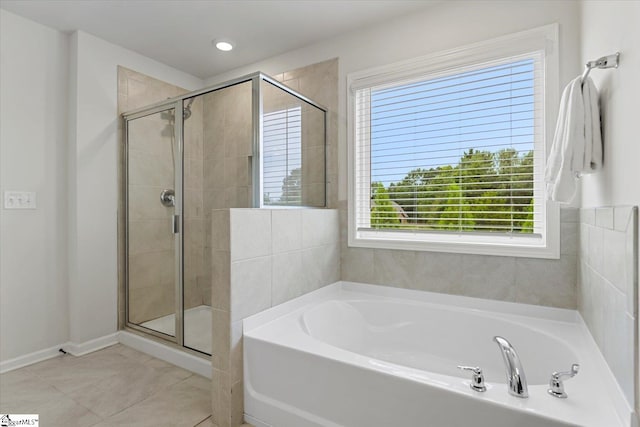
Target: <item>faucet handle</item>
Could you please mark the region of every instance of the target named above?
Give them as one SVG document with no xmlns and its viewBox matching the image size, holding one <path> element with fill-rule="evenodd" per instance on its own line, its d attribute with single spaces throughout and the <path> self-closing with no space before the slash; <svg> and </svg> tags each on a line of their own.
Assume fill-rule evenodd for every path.
<svg viewBox="0 0 640 427">
<path fill-rule="evenodd" d="M 564 390 L 563 380 L 571 378 L 578 374 L 580 368 L 579 364 L 573 364 L 570 371 L 564 372 L 553 372 L 550 379 L 548 393 L 553 396 L 559 398 L 567 398 L 567 394 Z"/>
<path fill-rule="evenodd" d="M 458 365 L 457 368 L 459 369 L 473 372 L 473 376 L 470 385 L 471 389 L 477 392 L 486 392 L 486 387 L 484 383 L 484 377 L 481 367 L 464 366 Z"/>
</svg>

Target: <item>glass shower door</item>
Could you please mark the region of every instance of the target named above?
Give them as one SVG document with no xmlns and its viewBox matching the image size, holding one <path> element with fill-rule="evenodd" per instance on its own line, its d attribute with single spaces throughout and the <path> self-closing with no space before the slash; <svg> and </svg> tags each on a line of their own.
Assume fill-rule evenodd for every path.
<svg viewBox="0 0 640 427">
<path fill-rule="evenodd" d="M 175 110 L 172 108 L 128 120 L 126 127 L 127 136 L 126 151 L 126 196 L 127 270 L 127 321 L 130 326 L 145 328 L 146 332 L 176 341 L 178 285 L 179 253 L 177 210 L 179 194 L 176 194 L 176 160 L 180 159 L 179 148 L 175 141 Z"/>
</svg>

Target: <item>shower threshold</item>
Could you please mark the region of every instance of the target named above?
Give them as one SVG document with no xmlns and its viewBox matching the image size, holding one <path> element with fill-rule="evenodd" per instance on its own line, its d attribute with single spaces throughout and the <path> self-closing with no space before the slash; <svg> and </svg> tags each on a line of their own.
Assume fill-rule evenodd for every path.
<svg viewBox="0 0 640 427">
<path fill-rule="evenodd" d="M 211 307 L 203 305 L 184 310 L 184 346 L 193 349 L 209 354 L 211 354 L 212 347 L 211 342 L 212 335 L 211 330 L 212 326 Z M 141 323 L 140 326 L 157 331 L 170 336 L 175 336 L 175 314 L 171 314 L 147 322 Z"/>
</svg>

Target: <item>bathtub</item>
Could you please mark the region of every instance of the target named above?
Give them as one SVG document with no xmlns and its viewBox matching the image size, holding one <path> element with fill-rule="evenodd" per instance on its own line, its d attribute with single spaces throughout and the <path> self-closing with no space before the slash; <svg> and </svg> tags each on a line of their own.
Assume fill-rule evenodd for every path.
<svg viewBox="0 0 640 427">
<path fill-rule="evenodd" d="M 583 322 L 576 311 L 494 301 L 346 282 L 339 282 L 243 320 L 245 420 L 259 427 L 349 426 L 358 427 L 425 426 L 444 427 L 452 426 L 531 427 L 582 426 L 615 427 L 629 425 L 630 409 Z M 528 382 L 529 399 L 508 395 L 504 363 L 494 339 L 497 334 L 508 339 L 519 353 Z M 573 363 L 580 363 L 580 374 L 564 383 L 568 399 L 555 398 L 546 393 L 552 371 L 568 371 Z M 457 365 L 479 366 L 484 370 L 487 392 L 471 391 L 469 373 L 458 370 Z"/>
</svg>

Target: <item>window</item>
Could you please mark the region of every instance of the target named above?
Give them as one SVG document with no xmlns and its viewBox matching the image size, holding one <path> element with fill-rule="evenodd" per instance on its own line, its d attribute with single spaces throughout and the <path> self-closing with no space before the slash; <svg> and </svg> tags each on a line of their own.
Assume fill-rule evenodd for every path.
<svg viewBox="0 0 640 427">
<path fill-rule="evenodd" d="M 548 114 L 555 110 L 551 100 L 557 97 L 557 60 L 549 42 L 555 40 L 556 28 L 551 26 L 432 57 L 350 75 L 351 174 L 350 179 L 350 246 L 361 246 L 541 257 L 558 257 L 558 209 L 545 200 L 543 174 L 547 153 Z"/>
<path fill-rule="evenodd" d="M 263 171 L 264 179 L 263 184 L 264 204 L 269 205 L 298 206 L 302 204 L 302 123 L 302 113 L 300 106 L 263 114 L 263 142 L 264 158 Z"/>
</svg>

